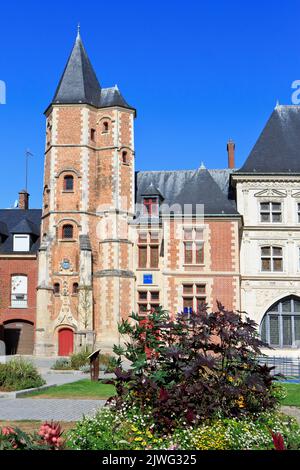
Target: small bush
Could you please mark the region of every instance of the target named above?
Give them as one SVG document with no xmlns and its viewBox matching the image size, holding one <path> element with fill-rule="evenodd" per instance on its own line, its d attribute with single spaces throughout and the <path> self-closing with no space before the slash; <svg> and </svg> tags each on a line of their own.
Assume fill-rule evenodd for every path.
<svg viewBox="0 0 300 470">
<path fill-rule="evenodd" d="M 40 387 L 46 383 L 39 373 L 36 367 L 32 363 L 28 362 L 21 358 L 12 359 L 12 360 L 5 364 L 0 364 L 0 389 L 3 391 L 14 391 L 32 388 L 36 387 Z"/>
<path fill-rule="evenodd" d="M 62 358 L 58 358 L 51 368 L 53 370 L 72 370 L 71 364 L 70 363 L 70 359 Z"/>
<path fill-rule="evenodd" d="M 86 365 L 89 364 L 89 360 L 88 357 L 91 353 L 91 351 L 87 349 L 83 349 L 77 353 L 72 354 L 70 358 L 70 364 L 72 369 L 79 370 L 80 368 L 81 367 Z"/>
</svg>

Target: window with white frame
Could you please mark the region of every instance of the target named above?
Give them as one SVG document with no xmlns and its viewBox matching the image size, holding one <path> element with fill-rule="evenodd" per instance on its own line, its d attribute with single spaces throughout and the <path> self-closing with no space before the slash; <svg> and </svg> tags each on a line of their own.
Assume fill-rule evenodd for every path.
<svg viewBox="0 0 300 470">
<path fill-rule="evenodd" d="M 260 205 L 260 221 L 264 223 L 278 223 L 282 222 L 282 204 L 278 202 L 261 202 Z"/>
<path fill-rule="evenodd" d="M 11 278 L 11 307 L 16 308 L 27 308 L 27 301 L 28 281 L 27 276 L 23 275 L 13 275 Z"/>
<path fill-rule="evenodd" d="M 29 235 L 21 234 L 15 234 L 13 240 L 13 251 L 18 252 L 26 252 L 30 251 L 30 237 Z"/>
<path fill-rule="evenodd" d="M 184 228 L 183 231 L 184 258 L 184 264 L 191 265 L 198 265 L 204 263 L 204 250 L 203 233 L 203 229 L 199 228 L 192 227 L 188 228 Z"/>
<path fill-rule="evenodd" d="M 261 247 L 261 270 L 264 272 L 282 272 L 283 270 L 283 251 L 281 247 L 271 246 L 263 246 L 265 247 Z"/>
</svg>

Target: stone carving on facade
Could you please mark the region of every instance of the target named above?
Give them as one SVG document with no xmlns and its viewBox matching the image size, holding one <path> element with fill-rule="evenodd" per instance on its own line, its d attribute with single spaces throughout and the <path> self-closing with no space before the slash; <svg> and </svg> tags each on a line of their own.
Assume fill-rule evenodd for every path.
<svg viewBox="0 0 300 470">
<path fill-rule="evenodd" d="M 68 325 L 73 327 L 77 330 L 78 324 L 77 320 L 73 317 L 73 315 L 71 309 L 69 292 L 68 285 L 67 281 L 63 281 L 62 291 L 61 300 L 62 298 L 62 303 L 61 307 L 60 312 L 55 322 L 55 328 L 60 325 Z"/>
<path fill-rule="evenodd" d="M 263 190 L 253 195 L 256 197 L 278 197 L 283 198 L 287 197 L 287 192 L 285 191 L 281 191 L 274 189 L 270 189 Z"/>
</svg>

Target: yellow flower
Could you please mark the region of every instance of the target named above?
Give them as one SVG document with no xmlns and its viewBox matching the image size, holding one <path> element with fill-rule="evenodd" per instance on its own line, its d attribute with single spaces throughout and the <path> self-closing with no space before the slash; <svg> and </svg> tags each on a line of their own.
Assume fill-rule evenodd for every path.
<svg viewBox="0 0 300 470">
<path fill-rule="evenodd" d="M 142 443 L 143 446 L 146 446 L 147 444 L 144 440 Z"/>
<path fill-rule="evenodd" d="M 141 441 L 144 439 L 141 437 L 137 437 L 133 440 L 137 441 Z"/>
<path fill-rule="evenodd" d="M 139 431 L 137 430 L 139 429 L 134 426 L 131 427 L 132 431 L 136 432 L 137 431 Z"/>
</svg>

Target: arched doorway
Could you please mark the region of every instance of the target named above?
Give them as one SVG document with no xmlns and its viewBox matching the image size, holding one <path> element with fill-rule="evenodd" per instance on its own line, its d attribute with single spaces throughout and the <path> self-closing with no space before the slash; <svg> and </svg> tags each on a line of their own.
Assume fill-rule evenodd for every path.
<svg viewBox="0 0 300 470">
<path fill-rule="evenodd" d="M 72 329 L 68 328 L 61 328 L 58 332 L 58 355 L 61 356 L 68 356 L 72 354 L 74 349 L 74 333 Z"/>
<path fill-rule="evenodd" d="M 271 306 L 265 314 L 261 323 L 260 331 L 262 340 L 273 347 L 280 348 L 300 348 L 300 298 L 295 296 L 289 296 L 282 299 Z"/>
<path fill-rule="evenodd" d="M 22 355 L 32 355 L 34 347 L 34 327 L 33 323 L 27 321 L 21 320 L 15 320 L 4 323 L 4 340 L 6 348 L 6 354 L 9 355 L 21 354 Z"/>
</svg>

